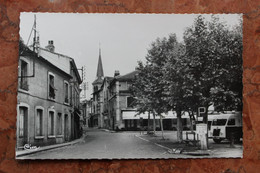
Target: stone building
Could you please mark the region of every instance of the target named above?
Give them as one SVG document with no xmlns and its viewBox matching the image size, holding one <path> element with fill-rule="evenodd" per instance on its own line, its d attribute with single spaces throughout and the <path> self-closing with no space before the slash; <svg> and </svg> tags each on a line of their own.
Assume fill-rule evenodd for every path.
<svg viewBox="0 0 260 173">
<path fill-rule="evenodd" d="M 130 90 L 133 81 L 135 76 L 138 72 L 139 71 L 134 71 L 127 74 L 121 76 L 119 72 L 120 71 L 115 71 L 114 77 L 109 84 L 108 89 L 109 87 L 109 99 L 108 97 L 109 103 L 110 111 L 109 113 L 111 121 L 112 129 L 117 130 L 123 129 L 127 128 L 127 121 L 123 121 L 123 116 L 124 112 L 129 112 L 127 111 L 135 112 L 134 101 L 135 101 Z"/>
<path fill-rule="evenodd" d="M 80 90 L 79 86 L 81 82 L 81 79 L 74 60 L 70 57 L 60 54 L 54 52 L 54 48 L 53 41 L 49 41 L 49 45 L 45 48 L 37 47 L 37 53 L 26 47 L 20 52 L 19 59 L 17 109 L 17 149 L 22 148 L 26 144 L 41 146 L 67 142 L 80 137 L 81 133 L 79 120 L 80 122 L 79 98 Z"/>
</svg>

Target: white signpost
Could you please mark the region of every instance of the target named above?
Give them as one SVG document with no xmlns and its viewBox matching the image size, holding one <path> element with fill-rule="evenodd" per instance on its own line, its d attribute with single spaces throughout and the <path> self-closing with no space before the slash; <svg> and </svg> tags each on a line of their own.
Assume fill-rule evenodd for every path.
<svg viewBox="0 0 260 173">
<path fill-rule="evenodd" d="M 207 124 L 197 124 L 196 127 L 196 134 L 199 136 L 200 144 L 202 150 L 206 150 L 208 149 L 207 144 Z"/>
</svg>

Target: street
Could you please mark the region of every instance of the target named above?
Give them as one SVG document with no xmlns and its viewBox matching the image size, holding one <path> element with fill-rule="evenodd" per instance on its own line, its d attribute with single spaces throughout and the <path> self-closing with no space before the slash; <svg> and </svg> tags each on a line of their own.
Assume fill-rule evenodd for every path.
<svg viewBox="0 0 260 173">
<path fill-rule="evenodd" d="M 168 152 L 168 148 L 173 148 L 172 142 L 170 139 L 160 142 L 160 132 L 157 132 L 157 137 L 155 137 L 151 140 L 145 135 L 140 135 L 140 132 L 137 131 L 133 132 L 117 132 L 115 133 L 97 129 L 89 129 L 85 131 L 86 135 L 80 142 L 74 145 L 59 148 L 28 155 L 21 157 L 20 159 L 84 159 L 105 159 L 122 158 L 127 159 L 153 158 L 151 159 L 160 158 L 196 158 L 200 157 L 200 156 L 196 156 L 181 154 L 172 154 Z M 213 154 L 205 157 L 242 157 L 242 144 L 235 145 L 235 148 L 230 148 L 228 143 L 218 144 L 214 144 L 210 139 L 209 143 Z M 165 136 L 176 136 L 173 131 L 168 131 L 170 132 L 165 132 Z M 203 159 L 205 156 L 201 156 Z"/>
<path fill-rule="evenodd" d="M 48 159 L 52 158 L 59 159 L 69 158 L 74 159 L 80 159 L 84 158 L 88 159 L 92 159 L 109 158 L 109 159 L 116 158 L 160 158 L 167 157 L 168 154 L 166 153 L 165 149 L 159 147 L 153 144 L 140 139 L 134 136 L 139 132 L 111 133 L 107 132 L 96 129 L 86 131 L 87 135 L 84 139 L 84 141 L 79 143 L 75 145 L 64 147 L 61 148 L 38 153 L 26 156 L 23 158 L 30 159 Z"/>
</svg>

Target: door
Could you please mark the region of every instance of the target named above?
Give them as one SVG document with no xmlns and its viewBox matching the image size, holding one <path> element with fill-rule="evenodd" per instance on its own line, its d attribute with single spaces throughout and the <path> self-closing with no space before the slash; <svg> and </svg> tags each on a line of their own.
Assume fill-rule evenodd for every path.
<svg viewBox="0 0 260 173">
<path fill-rule="evenodd" d="M 24 145 L 29 143 L 28 138 L 28 108 L 26 107 L 20 107 L 19 110 L 19 137 L 20 141 L 19 139 L 21 145 L 24 146 Z"/>
<path fill-rule="evenodd" d="M 69 115 L 65 114 L 64 121 L 64 139 L 65 141 L 69 141 L 69 135 L 68 122 L 68 116 Z"/>
</svg>

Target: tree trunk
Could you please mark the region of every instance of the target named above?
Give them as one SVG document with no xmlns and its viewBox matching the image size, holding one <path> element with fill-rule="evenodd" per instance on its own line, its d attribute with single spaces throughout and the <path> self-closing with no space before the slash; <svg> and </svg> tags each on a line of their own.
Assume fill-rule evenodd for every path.
<svg viewBox="0 0 260 173">
<path fill-rule="evenodd" d="M 206 116 L 205 114 L 206 119 L 205 117 L 207 126 L 207 131 L 206 136 L 207 146 L 206 146 L 208 150 L 208 145 L 209 147 L 208 142 L 208 129 L 209 131 L 208 127 L 209 129 L 208 122 L 208 107 L 209 107 L 207 103 L 206 108 L 206 114 L 205 112 Z"/>
<path fill-rule="evenodd" d="M 155 135 L 156 130 L 156 126 L 155 117 L 155 113 L 153 111 L 153 131 Z"/>
<path fill-rule="evenodd" d="M 150 111 L 148 111 L 148 121 L 147 130 L 147 134 L 151 133 L 150 132 Z"/>
<path fill-rule="evenodd" d="M 180 144 L 183 140 L 183 129 L 182 125 L 181 112 L 182 111 L 178 110 L 176 111 L 177 115 L 177 139 Z"/>
<path fill-rule="evenodd" d="M 194 131 L 193 126 L 193 122 L 192 113 L 188 112 L 189 114 L 190 122 L 190 126 L 191 128 L 190 129 L 192 133 Z"/>
<path fill-rule="evenodd" d="M 162 115 L 159 115 L 160 117 L 161 130 L 162 134 L 162 139 L 164 139 L 164 135 L 163 122 Z"/>
</svg>

